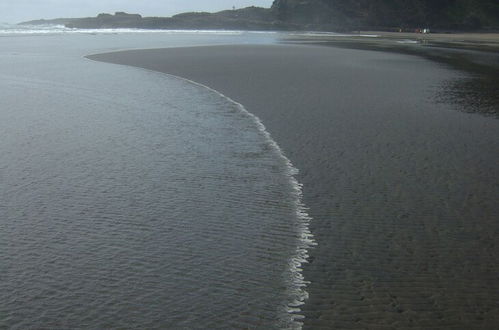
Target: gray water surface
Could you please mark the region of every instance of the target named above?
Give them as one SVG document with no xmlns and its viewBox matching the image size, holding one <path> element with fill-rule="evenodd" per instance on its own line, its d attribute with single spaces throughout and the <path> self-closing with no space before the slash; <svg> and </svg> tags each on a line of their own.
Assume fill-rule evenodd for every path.
<svg viewBox="0 0 499 330">
<path fill-rule="evenodd" d="M 177 46 L 237 42 L 270 42 L 271 36 L 249 35 L 174 35 L 159 34 L 75 35 L 56 34 L 45 36 L 3 36 L 0 41 L 0 213 L 0 328 L 201 328 L 294 327 L 299 325 L 286 310 L 296 296 L 290 264 L 295 256 L 300 234 L 297 192 L 288 163 L 256 120 L 241 107 L 215 92 L 174 77 L 138 69 L 93 62 L 82 58 L 85 54 L 124 48 Z"/>
</svg>

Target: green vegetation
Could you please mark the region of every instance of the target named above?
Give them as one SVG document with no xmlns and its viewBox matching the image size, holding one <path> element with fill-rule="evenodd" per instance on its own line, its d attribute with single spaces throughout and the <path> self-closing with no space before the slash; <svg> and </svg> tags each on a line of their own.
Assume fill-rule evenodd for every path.
<svg viewBox="0 0 499 330">
<path fill-rule="evenodd" d="M 367 29 L 379 28 L 384 29 L 390 28 L 397 29 L 426 28 L 453 30 L 468 30 L 495 29 L 499 28 L 499 1 L 495 0 L 365 0 L 275 0 L 272 8 L 278 19 L 290 23 L 305 25 L 314 28 L 338 30 Z"/>
<path fill-rule="evenodd" d="M 237 10 L 227 10 L 215 13 L 201 12 L 192 12 L 175 15 L 171 17 L 143 17 L 137 14 L 129 14 L 122 12 L 118 12 L 113 15 L 111 14 L 102 13 L 94 17 L 61 19 L 51 20 L 39 20 L 20 23 L 21 24 L 64 24 L 68 27 L 73 28 L 95 29 L 106 28 L 131 28 L 154 29 L 228 29 L 251 30 L 282 30 L 287 28 L 287 24 L 274 19 L 273 13 L 270 9 L 254 7 L 249 7 Z"/>
<path fill-rule="evenodd" d="M 119 11 L 115 15 L 101 14 L 95 17 L 73 19 L 43 20 L 26 22 L 23 24 L 65 24 L 69 27 L 82 28 L 115 28 L 119 27 L 155 29 L 235 29 L 258 30 L 319 30 L 342 31 L 365 29 L 398 30 L 413 30 L 417 28 L 429 28 L 433 30 L 464 31 L 499 29 L 499 0 L 493 0 L 304 0 L 275 0 L 271 9 L 252 7 L 235 10 L 228 10 L 215 13 L 200 12 L 179 14 L 172 17 L 142 17 L 136 14 L 127 14 Z"/>
</svg>

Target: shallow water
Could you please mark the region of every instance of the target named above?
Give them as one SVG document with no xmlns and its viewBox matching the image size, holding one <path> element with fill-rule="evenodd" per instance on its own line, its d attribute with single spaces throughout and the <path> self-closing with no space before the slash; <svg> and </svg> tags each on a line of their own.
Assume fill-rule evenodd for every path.
<svg viewBox="0 0 499 330">
<path fill-rule="evenodd" d="M 191 57 L 189 48 L 122 52 L 91 57 L 99 60 L 131 65 L 172 73 L 207 84 L 240 101 L 252 112 L 258 115 L 301 172 L 298 178 L 303 184 L 303 196 L 313 220 L 310 225 L 318 246 L 311 250 L 309 262 L 304 269 L 305 278 L 311 282 L 307 287 L 310 297 L 302 308 L 305 315 L 304 329 L 357 329 L 361 328 L 398 329 L 419 328 L 494 329 L 499 323 L 497 265 L 499 250 L 497 243 L 499 206 L 496 201 L 498 194 L 498 142 L 499 122 L 493 118 L 467 113 L 466 104 L 442 101 L 440 95 L 448 91 L 448 82 L 467 79 L 467 75 L 419 57 L 388 53 L 313 46 L 271 46 L 206 47 Z M 217 74 L 221 67 L 232 68 L 222 74 Z"/>
<path fill-rule="evenodd" d="M 238 104 L 213 91 L 177 78 L 144 70 L 93 62 L 82 58 L 85 54 L 126 48 L 233 43 L 270 43 L 274 37 L 270 34 L 162 33 L 77 34 L 52 33 L 47 35 L 3 35 L 0 53 L 0 187 L 0 326 L 11 328 L 124 328 L 183 327 L 194 328 L 233 327 L 300 327 L 288 307 L 304 297 L 298 273 L 301 242 L 306 216 L 301 212 L 299 187 L 293 177 L 293 169 L 259 121 Z"/>
</svg>

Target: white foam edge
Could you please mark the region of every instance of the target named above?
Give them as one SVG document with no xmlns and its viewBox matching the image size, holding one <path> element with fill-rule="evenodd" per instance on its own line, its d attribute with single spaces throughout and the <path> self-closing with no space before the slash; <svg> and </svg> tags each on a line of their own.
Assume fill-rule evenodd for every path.
<svg viewBox="0 0 499 330">
<path fill-rule="evenodd" d="M 308 251 L 312 246 L 317 245 L 309 228 L 311 218 L 308 214 L 307 209 L 302 201 L 302 186 L 295 177 L 299 171 L 286 156 L 280 147 L 267 130 L 260 118 L 247 110 L 243 105 L 220 92 L 206 85 L 179 76 L 169 75 L 206 89 L 217 94 L 236 106 L 241 112 L 253 120 L 257 128 L 277 154 L 286 164 L 287 171 L 286 175 L 291 181 L 292 191 L 295 201 L 295 211 L 297 215 L 298 223 L 298 245 L 294 254 L 288 262 L 291 286 L 290 290 L 291 300 L 285 307 L 286 314 L 290 319 L 280 321 L 291 329 L 301 329 L 304 324 L 298 321 L 304 319 L 304 316 L 300 314 L 302 306 L 308 298 L 308 293 L 305 287 L 310 283 L 304 279 L 302 265 L 308 262 Z"/>
<path fill-rule="evenodd" d="M 304 263 L 308 263 L 309 254 L 308 250 L 317 244 L 309 228 L 310 223 L 312 219 L 309 215 L 305 206 L 302 201 L 302 185 L 295 177 L 299 172 L 277 143 L 272 137 L 259 117 L 250 112 L 240 103 L 218 91 L 206 85 L 180 76 L 153 70 L 132 66 L 135 68 L 168 76 L 188 83 L 205 89 L 218 95 L 236 106 L 239 111 L 253 120 L 258 130 L 265 138 L 269 145 L 284 162 L 287 169 L 286 177 L 290 178 L 295 205 L 294 206 L 298 221 L 297 239 L 298 243 L 294 254 L 288 261 L 288 272 L 290 276 L 291 287 L 288 288 L 291 298 L 284 308 L 285 314 L 289 319 L 279 320 L 281 328 L 292 329 L 302 329 L 303 323 L 299 321 L 305 319 L 304 315 L 300 314 L 301 310 L 300 306 L 304 305 L 309 296 L 306 287 L 310 282 L 305 280 L 302 267 Z M 90 59 L 85 56 L 84 58 L 91 61 L 96 61 Z M 129 67 L 129 65 L 115 64 Z M 106 62 L 97 61 L 103 63 L 110 63 Z"/>
<path fill-rule="evenodd" d="M 288 262 L 288 271 L 291 276 L 291 281 L 292 287 L 288 288 L 292 297 L 285 307 L 286 314 L 290 320 L 282 320 L 284 324 L 288 324 L 287 328 L 294 329 L 302 329 L 303 323 L 298 321 L 304 319 L 304 316 L 300 314 L 302 306 L 309 297 L 306 287 L 310 282 L 306 281 L 304 277 L 302 268 L 303 264 L 308 262 L 309 255 L 308 250 L 313 246 L 317 245 L 309 228 L 310 223 L 312 219 L 308 214 L 307 209 L 302 201 L 302 186 L 295 177 L 299 171 L 292 163 L 268 131 L 260 118 L 247 110 L 242 104 L 218 91 L 208 86 L 186 78 L 170 74 L 164 73 L 167 75 L 206 89 L 218 95 L 233 104 L 245 115 L 253 120 L 258 130 L 264 137 L 277 154 L 286 165 L 287 171 L 286 176 L 290 179 L 291 183 L 293 196 L 295 200 L 295 210 L 298 221 L 298 234 L 297 232 L 298 244 L 295 253 Z"/>
<path fill-rule="evenodd" d="M 48 34 L 140 34 L 145 33 L 180 34 L 204 34 L 227 35 L 237 35 L 257 33 L 260 34 L 266 33 L 271 34 L 279 33 L 276 31 L 263 31 L 241 30 L 190 29 L 152 29 L 130 28 L 109 28 L 91 29 L 69 28 L 62 25 L 23 25 L 15 27 L 12 24 L 7 27 L 0 26 L 0 34 L 9 35 L 41 35 Z"/>
</svg>

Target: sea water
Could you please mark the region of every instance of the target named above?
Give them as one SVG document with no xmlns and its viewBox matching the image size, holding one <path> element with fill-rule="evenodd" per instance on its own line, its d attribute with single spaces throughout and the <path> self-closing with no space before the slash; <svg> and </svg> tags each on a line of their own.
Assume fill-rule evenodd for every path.
<svg viewBox="0 0 499 330">
<path fill-rule="evenodd" d="M 295 170 L 258 119 L 236 102 L 204 86 L 172 76 L 140 69 L 89 61 L 83 55 L 122 49 L 275 42 L 275 34 L 232 31 L 202 31 L 74 30 L 61 27 L 24 27 L 1 25 L 0 33 L 0 327 L 15 328 L 300 328 L 300 306 L 306 298 L 306 283 L 301 274 L 301 265 L 307 257 L 307 248 L 313 243 L 308 228 L 308 217 L 300 199 L 300 186 L 293 177 Z"/>
</svg>

